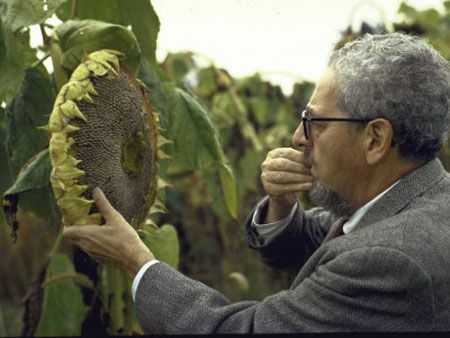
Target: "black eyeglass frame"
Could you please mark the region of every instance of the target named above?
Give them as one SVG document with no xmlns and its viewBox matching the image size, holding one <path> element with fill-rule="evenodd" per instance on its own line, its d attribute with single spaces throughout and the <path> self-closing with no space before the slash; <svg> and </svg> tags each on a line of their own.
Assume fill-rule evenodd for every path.
<svg viewBox="0 0 450 338">
<path fill-rule="evenodd" d="M 306 116 L 307 112 L 307 110 L 303 110 L 301 114 L 301 118 L 303 125 L 304 133 L 306 141 L 307 140 L 309 140 L 310 128 L 310 123 L 315 122 L 313 121 L 322 122 L 351 122 L 366 123 L 371 121 L 375 119 L 373 118 L 339 118 L 317 117 L 312 117 Z"/>
</svg>

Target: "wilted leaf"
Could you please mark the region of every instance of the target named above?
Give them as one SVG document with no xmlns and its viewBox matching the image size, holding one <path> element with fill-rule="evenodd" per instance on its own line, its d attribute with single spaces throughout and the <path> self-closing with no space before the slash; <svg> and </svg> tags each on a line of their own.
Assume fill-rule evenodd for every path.
<svg viewBox="0 0 450 338">
<path fill-rule="evenodd" d="M 141 52 L 134 33 L 123 26 L 94 20 L 70 20 L 56 27 L 55 31 L 59 41 L 63 56 L 63 66 L 69 70 L 73 70 L 79 65 L 83 55 L 102 49 L 112 49 L 124 53 L 127 65 L 136 72 Z"/>
<path fill-rule="evenodd" d="M 0 195 L 3 195 L 4 191 L 12 184 L 12 179 L 9 162 L 9 157 L 7 153 L 5 143 L 7 130 L 6 127 L 6 113 L 4 109 L 0 106 L 0 159 L 2 162 L 2 168 L 0 176 Z M 0 211 L 0 230 L 5 224 L 5 219 L 2 211 Z"/>
<path fill-rule="evenodd" d="M 123 0 L 71 0 L 64 4 L 56 14 L 63 20 L 75 18 L 82 19 L 93 19 L 121 25 L 126 27 L 130 25 L 138 41 L 143 54 L 147 60 L 152 64 L 156 64 L 155 57 L 156 43 L 160 25 L 159 19 L 153 8 L 150 0 L 135 0 L 131 1 Z M 73 17 L 71 11 L 75 1 L 75 5 Z"/>
<path fill-rule="evenodd" d="M 165 224 L 157 229 L 152 226 L 144 225 L 139 232 L 142 240 L 151 251 L 155 257 L 155 258 L 168 264 L 176 269 L 178 267 L 180 248 L 176 229 L 171 224 Z"/>
<path fill-rule="evenodd" d="M 47 270 L 50 260 L 46 259 L 43 263 L 39 270 L 37 274 L 34 278 L 24 298 L 24 304 L 25 308 L 23 318 L 23 325 L 22 329 L 21 336 L 33 336 L 39 323 L 41 317 L 43 304 L 44 294 L 44 290 L 42 284 L 47 274 Z"/>
<path fill-rule="evenodd" d="M 0 0 L 0 7 L 3 7 L 3 12 L 2 19 L 4 24 L 13 32 L 14 32 L 23 27 L 44 22 L 48 18 L 52 16 L 61 3 L 65 2 L 67 0 L 6 0 Z"/>
<path fill-rule="evenodd" d="M 41 317 L 35 335 L 38 336 L 79 336 L 81 333 L 81 328 L 85 315 L 89 308 L 83 303 L 81 289 L 72 281 L 63 279 L 59 282 L 54 282 L 48 285 L 44 290 L 44 298 Z M 52 259 L 47 270 L 46 280 L 50 279 L 62 274 L 66 274 L 75 270 L 67 255 L 57 254 Z"/>
</svg>

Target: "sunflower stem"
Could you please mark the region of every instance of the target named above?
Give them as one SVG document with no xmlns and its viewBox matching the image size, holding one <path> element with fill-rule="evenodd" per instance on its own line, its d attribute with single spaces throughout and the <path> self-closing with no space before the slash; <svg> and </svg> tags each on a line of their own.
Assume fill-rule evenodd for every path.
<svg viewBox="0 0 450 338">
<path fill-rule="evenodd" d="M 76 0 L 72 0 L 71 4 L 70 15 L 70 19 L 74 19 L 76 12 L 76 2 L 77 2 Z"/>
<path fill-rule="evenodd" d="M 63 59 L 62 52 L 61 48 L 59 44 L 53 37 L 50 41 L 50 51 L 52 59 L 54 72 L 54 77 L 56 85 L 57 93 L 64 84 L 68 82 L 69 78 L 65 71 L 63 67 Z"/>
</svg>

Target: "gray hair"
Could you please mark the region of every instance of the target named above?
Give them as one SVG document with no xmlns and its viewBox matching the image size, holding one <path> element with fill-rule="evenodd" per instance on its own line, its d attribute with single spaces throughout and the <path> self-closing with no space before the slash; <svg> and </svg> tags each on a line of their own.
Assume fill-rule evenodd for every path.
<svg viewBox="0 0 450 338">
<path fill-rule="evenodd" d="M 345 45 L 331 55 L 328 65 L 337 75 L 339 98 L 338 107 L 352 117 L 385 118 L 392 124 L 394 133 L 393 139 L 403 157 L 422 160 L 429 160 L 435 158 L 446 136 L 450 123 L 450 64 L 437 51 L 420 38 L 398 33 L 381 35 L 366 35 Z"/>
</svg>

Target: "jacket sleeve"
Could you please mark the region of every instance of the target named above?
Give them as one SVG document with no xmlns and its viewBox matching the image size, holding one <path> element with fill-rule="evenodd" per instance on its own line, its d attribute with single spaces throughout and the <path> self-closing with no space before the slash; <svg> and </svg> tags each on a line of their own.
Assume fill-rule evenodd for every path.
<svg viewBox="0 0 450 338">
<path fill-rule="evenodd" d="M 300 268 L 321 244 L 333 223 L 333 219 L 329 213 L 320 208 L 315 208 L 305 211 L 299 206 L 290 223 L 286 226 L 284 230 L 278 234 L 269 242 L 264 241 L 264 239 L 259 236 L 252 223 L 253 216 L 255 208 L 247 218 L 245 224 L 245 230 L 246 240 L 249 247 L 260 252 L 263 260 L 269 265 L 275 268 L 282 269 L 296 269 Z M 264 214 L 267 207 L 267 202 L 261 211 Z"/>
<path fill-rule="evenodd" d="M 146 272 L 137 290 L 136 308 L 138 317 L 145 334 L 261 333 L 314 332 L 355 331 L 411 331 L 428 330 L 432 327 L 434 312 L 433 296 L 430 276 L 411 258 L 396 250 L 377 247 L 353 250 L 342 254 L 318 267 L 315 272 L 295 287 L 270 296 L 260 302 L 247 301 L 231 304 L 228 299 L 218 292 L 199 282 L 192 280 L 163 263 L 154 266 Z"/>
</svg>

